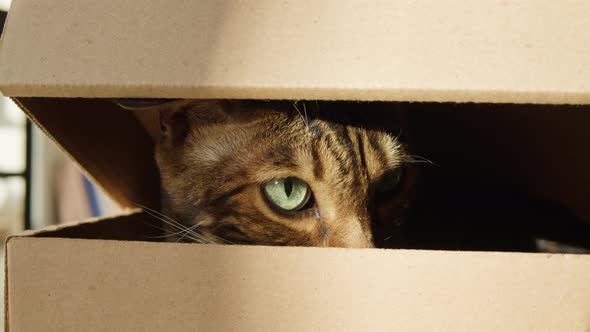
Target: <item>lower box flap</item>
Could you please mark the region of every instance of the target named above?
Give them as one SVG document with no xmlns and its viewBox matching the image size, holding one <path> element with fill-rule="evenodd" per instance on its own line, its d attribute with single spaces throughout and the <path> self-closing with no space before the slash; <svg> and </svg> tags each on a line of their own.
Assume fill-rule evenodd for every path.
<svg viewBox="0 0 590 332">
<path fill-rule="evenodd" d="M 467 331 L 586 331 L 590 328 L 590 256 L 567 255 L 426 251 L 229 246 L 50 238 L 12 238 L 8 246 L 8 323 L 11 331 L 88 331 L 92 330 L 147 331 L 289 331 L 316 330 L 323 331 L 432 330 Z"/>
</svg>

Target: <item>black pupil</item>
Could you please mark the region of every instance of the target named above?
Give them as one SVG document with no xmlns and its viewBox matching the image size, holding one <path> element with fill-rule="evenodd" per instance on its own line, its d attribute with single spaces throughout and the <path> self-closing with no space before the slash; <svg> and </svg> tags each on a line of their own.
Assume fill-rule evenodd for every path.
<svg viewBox="0 0 590 332">
<path fill-rule="evenodd" d="M 293 189 L 293 180 L 291 179 L 286 179 L 284 183 L 284 187 L 287 197 L 290 197 L 291 194 Z"/>
</svg>

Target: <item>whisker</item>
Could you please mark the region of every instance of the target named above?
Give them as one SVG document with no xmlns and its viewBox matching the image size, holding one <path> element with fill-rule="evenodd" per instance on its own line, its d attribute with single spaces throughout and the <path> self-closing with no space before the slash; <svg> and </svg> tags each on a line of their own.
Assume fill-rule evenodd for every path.
<svg viewBox="0 0 590 332">
<path fill-rule="evenodd" d="M 174 223 L 167 220 L 157 215 L 158 212 L 148 208 L 145 211 L 146 213 L 155 218 L 173 227 L 181 232 L 185 232 L 187 227 L 183 225 L 178 223 L 179 222 L 174 221 Z M 191 237 L 187 237 L 196 241 L 194 237 L 198 238 L 201 242 L 199 243 L 215 243 L 200 234 L 192 232 L 191 233 Z M 153 211 L 155 212 L 150 212 Z M 170 219 L 173 221 L 171 218 Z"/>
<path fill-rule="evenodd" d="M 192 226 L 187 228 L 182 236 L 178 238 L 176 242 L 180 242 L 183 239 L 188 236 L 191 236 L 188 234 L 192 234 L 195 229 L 201 225 L 198 223 Z"/>
<path fill-rule="evenodd" d="M 402 161 L 402 163 L 407 164 L 423 164 L 436 165 L 432 163 L 427 161 L 417 160 L 404 160 L 406 161 Z"/>
<path fill-rule="evenodd" d="M 145 212 L 149 215 L 156 219 L 157 219 L 165 223 L 166 224 L 171 226 L 179 230 L 182 230 L 182 227 L 180 227 L 177 225 L 171 222 L 166 220 L 159 216 L 147 210 Z"/>
<path fill-rule="evenodd" d="M 167 238 L 171 236 L 172 235 L 166 235 L 162 236 L 146 236 L 146 238 L 151 239 L 158 239 Z M 152 224 L 148 223 L 151 226 L 164 232 L 169 232 L 169 230 L 156 226 Z M 200 239 L 192 237 L 187 237 L 197 243 L 205 243 L 200 240 Z"/>
<path fill-rule="evenodd" d="M 302 103 L 302 104 L 304 112 L 304 121 L 306 125 L 306 126 L 309 130 L 309 121 L 306 108 L 306 104 L 304 100 Z"/>
<path fill-rule="evenodd" d="M 419 156 L 415 155 L 408 155 L 409 159 L 402 162 L 407 163 L 424 163 L 436 166 L 440 166 L 438 165 L 432 161 L 424 157 Z"/>
<path fill-rule="evenodd" d="M 178 235 L 184 233 L 180 239 L 187 238 L 199 243 L 203 243 L 216 244 L 215 240 L 216 241 L 220 241 L 230 244 L 235 244 L 235 243 L 215 235 L 211 234 L 212 237 L 216 239 L 216 240 L 209 239 L 209 238 L 202 234 L 195 232 L 196 228 L 202 225 L 202 222 L 188 227 L 164 214 L 160 212 L 143 205 L 137 203 L 133 203 L 146 211 L 146 213 L 155 218 L 175 228 L 180 231 L 161 236 L 151 237 L 149 238 L 164 238 Z M 168 232 L 168 230 L 151 225 L 163 231 Z M 167 220 L 162 219 L 166 218 Z M 194 239 L 196 238 L 201 240 Z"/>
<path fill-rule="evenodd" d="M 144 206 L 137 204 L 139 206 L 147 210 L 146 212 L 149 211 L 153 213 L 161 216 L 169 220 L 172 223 L 169 223 L 164 220 L 163 219 L 153 215 L 148 212 L 148 214 L 149 214 L 158 219 L 180 230 L 179 234 L 180 233 L 186 231 L 187 227 L 183 224 L 167 216 L 162 213 Z M 191 231 L 191 235 L 210 242 L 213 243 L 211 240 L 205 237 L 201 234 L 197 233 Z M 200 223 L 195 225 L 200 226 Z"/>
<path fill-rule="evenodd" d="M 148 222 L 143 222 L 146 223 L 148 225 L 164 232 L 168 232 L 170 231 L 161 227 L 160 227 Z M 163 236 L 146 236 L 146 238 L 151 239 L 158 239 L 170 237 L 170 235 L 165 235 Z M 204 243 L 200 239 L 192 237 L 189 237 L 189 238 L 197 243 Z M 150 214 L 153 217 L 159 220 L 161 220 L 160 219 Z"/>
<path fill-rule="evenodd" d="M 149 211 L 144 211 L 148 214 L 154 218 L 159 220 L 172 227 L 178 230 L 183 231 L 184 231 L 184 228 L 179 226 L 178 225 L 166 220 L 166 219 L 163 218 Z"/>
<path fill-rule="evenodd" d="M 174 227 L 180 231 L 166 235 L 154 238 L 164 238 L 173 236 L 185 233 L 181 238 L 187 238 L 191 239 L 196 242 L 203 243 L 196 240 L 195 237 L 201 239 L 200 241 L 207 241 L 204 243 L 217 243 L 212 240 L 201 234 L 193 231 L 198 227 L 202 225 L 202 222 L 189 227 L 187 227 L 181 223 L 162 213 L 148 207 L 143 206 L 139 204 L 135 203 L 138 206 L 144 209 L 147 213 L 153 217 L 162 221 Z M 215 238 L 229 244 L 235 244 L 235 243 L 217 236 L 210 234 Z M 166 219 L 172 223 L 170 223 L 157 216 L 158 215 Z M 161 228 L 160 229 L 164 231 L 169 231 Z"/>
<path fill-rule="evenodd" d="M 300 115 L 304 122 L 304 123 L 308 129 L 309 127 L 309 125 L 307 119 L 307 113 L 306 116 L 303 115 L 297 106 L 298 101 L 293 101 L 293 105 L 298 114 Z M 305 103 L 303 103 L 304 110 L 306 113 L 305 104 Z"/>
<path fill-rule="evenodd" d="M 149 237 L 152 238 L 164 238 L 179 235 L 185 233 L 190 229 L 192 232 L 192 228 L 200 225 L 197 224 L 186 228 L 177 232 L 173 232 L 165 235 Z M 167 232 L 169 231 L 161 228 L 158 229 L 160 229 Z"/>
<path fill-rule="evenodd" d="M 215 244 L 217 243 L 213 240 L 204 235 L 194 231 L 204 223 L 202 222 L 201 222 L 189 227 L 185 230 L 185 233 L 175 242 L 177 242 L 181 241 L 184 237 L 191 239 L 196 242 L 195 237 L 196 237 L 203 240 L 200 241 L 208 241 L 209 244 Z M 199 242 L 202 243 L 204 242 Z"/>
<path fill-rule="evenodd" d="M 144 209 L 162 217 L 167 219 L 167 220 L 176 224 L 182 227 L 186 227 L 181 223 L 179 222 L 168 216 L 167 216 L 160 212 L 145 206 L 135 203 L 138 206 Z"/>
<path fill-rule="evenodd" d="M 156 229 L 160 230 L 164 232 L 168 232 L 169 230 L 163 228 L 155 225 L 151 223 L 140 220 L 144 223 Z M 163 236 L 144 236 L 147 238 L 153 239 L 164 238 L 168 236 L 169 235 L 165 235 Z"/>
</svg>

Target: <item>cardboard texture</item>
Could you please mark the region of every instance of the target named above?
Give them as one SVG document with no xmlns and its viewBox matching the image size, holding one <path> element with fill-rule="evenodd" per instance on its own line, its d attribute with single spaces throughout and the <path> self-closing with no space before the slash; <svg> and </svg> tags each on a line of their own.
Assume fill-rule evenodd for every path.
<svg viewBox="0 0 590 332">
<path fill-rule="evenodd" d="M 485 0 L 475 2 L 424 0 L 400 0 L 388 2 L 370 2 L 358 0 L 255 1 L 224 0 L 176 1 L 147 0 L 143 2 L 78 0 L 18 0 L 12 4 L 0 55 L 0 92 L 12 96 L 92 97 L 148 97 L 330 99 L 538 103 L 588 103 L 590 88 L 590 3 L 583 1 L 530 0 L 517 2 Z"/>
<path fill-rule="evenodd" d="M 159 200 L 158 177 L 152 156 L 154 131 L 146 114 L 121 111 L 108 101 L 94 98 L 70 99 L 65 97 L 207 97 L 229 98 L 428 101 L 559 104 L 590 104 L 590 4 L 580 1 L 437 1 L 433 0 L 377 2 L 353 1 L 214 1 L 146 0 L 141 3 L 111 0 L 15 0 L 12 5 L 0 47 L 0 92 L 16 99 L 34 121 L 123 207 L 134 208 L 141 205 L 157 208 Z M 29 232 L 10 238 L 6 246 L 6 331 L 190 330 L 209 331 L 371 331 L 392 330 L 415 331 L 590 331 L 590 255 L 547 255 L 543 254 L 222 246 L 154 242 L 159 222 L 139 209 L 123 215 Z M 562 203 L 584 219 L 590 220 L 589 134 L 590 106 L 477 105 L 423 104 L 412 106 L 411 120 L 419 123 L 418 145 L 429 156 L 465 176 L 484 175 Z"/>
<path fill-rule="evenodd" d="M 587 256 L 530 254 L 424 251 L 369 250 L 228 246 L 31 237 L 11 239 L 7 254 L 9 307 L 8 314 L 11 331 L 306 331 L 434 331 L 587 331 L 590 326 L 590 261 Z"/>
</svg>

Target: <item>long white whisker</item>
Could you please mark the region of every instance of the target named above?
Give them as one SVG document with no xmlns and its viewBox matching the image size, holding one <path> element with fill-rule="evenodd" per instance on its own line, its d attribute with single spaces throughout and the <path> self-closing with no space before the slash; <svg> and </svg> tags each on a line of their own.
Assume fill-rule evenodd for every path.
<svg viewBox="0 0 590 332">
<path fill-rule="evenodd" d="M 424 164 L 435 165 L 432 163 L 427 161 L 419 160 L 404 160 L 406 161 L 402 161 L 402 163 L 409 164 Z"/>
<path fill-rule="evenodd" d="M 195 240 L 194 237 L 196 237 L 200 239 L 202 239 L 202 241 L 208 241 L 208 243 L 217 243 L 204 235 L 194 231 L 203 224 L 203 221 L 192 226 L 187 228 L 185 232 L 176 242 L 177 242 L 181 241 L 184 237 Z"/>
<path fill-rule="evenodd" d="M 141 204 L 135 204 L 137 205 L 145 210 L 150 211 L 150 212 L 160 216 L 163 218 L 167 219 L 169 221 L 174 223 L 178 225 L 178 226 L 185 227 L 183 224 L 175 220 L 170 217 L 165 215 L 162 213 L 148 207 L 140 205 Z"/>
<path fill-rule="evenodd" d="M 157 216 L 158 215 L 151 214 L 151 213 L 147 211 L 145 212 L 149 214 L 153 217 L 158 219 L 171 226 L 175 228 L 181 232 L 185 232 L 186 231 L 186 227 L 181 225 L 181 226 L 177 225 Z M 212 241 L 201 235 L 197 233 L 191 233 L 191 236 L 187 236 L 187 237 L 196 241 L 196 242 L 203 243 L 213 243 Z M 195 237 L 199 239 L 198 242 L 195 238 Z"/>
<path fill-rule="evenodd" d="M 148 225 L 164 232 L 169 232 L 169 230 L 163 228 L 155 225 L 151 223 L 147 222 L 144 222 Z M 155 239 L 168 237 L 168 235 L 165 235 L 161 236 L 146 236 L 146 238 Z"/>
<path fill-rule="evenodd" d="M 302 104 L 304 112 L 304 123 L 305 123 L 307 128 L 309 129 L 309 121 L 306 109 L 306 104 L 304 100 L 302 103 Z"/>
<path fill-rule="evenodd" d="M 437 164 L 428 159 L 427 158 L 415 155 L 411 155 L 407 156 L 411 159 L 403 161 L 406 163 L 424 163 L 436 166 L 438 166 Z"/>
<path fill-rule="evenodd" d="M 297 106 L 297 102 L 299 101 L 293 101 L 293 105 L 295 109 L 296 110 L 303 120 L 306 127 L 309 127 L 308 124 L 306 117 L 306 116 L 303 115 Z M 305 110 L 305 103 L 303 103 L 304 108 Z"/>
<path fill-rule="evenodd" d="M 176 242 L 180 242 L 183 239 L 188 236 L 191 236 L 188 234 L 193 234 L 193 232 L 196 228 L 200 226 L 200 224 L 196 224 L 192 226 L 187 228 L 182 236 L 178 238 Z"/>
<path fill-rule="evenodd" d="M 156 219 L 157 219 L 179 230 L 183 230 L 183 228 L 153 213 L 148 210 L 144 211 L 149 215 Z"/>
<path fill-rule="evenodd" d="M 179 232 L 174 232 L 167 235 L 151 238 L 164 238 L 178 235 L 184 233 L 181 237 L 177 242 L 184 238 L 187 238 L 200 243 L 207 243 L 212 244 L 216 243 L 214 240 L 210 239 L 203 235 L 195 231 L 195 229 L 202 225 L 203 222 L 188 227 L 166 215 L 148 207 L 135 203 L 138 206 L 144 209 L 146 213 L 155 218 L 177 229 Z M 211 234 L 211 236 L 226 243 L 235 244 L 235 243 L 217 236 Z M 169 231 L 158 227 L 156 227 L 163 231 Z M 196 236 L 199 240 L 195 239 Z M 168 220 L 164 220 L 164 218 Z"/>
<path fill-rule="evenodd" d="M 199 233 L 194 231 L 197 227 L 201 226 L 202 222 L 189 227 L 188 227 L 177 221 L 159 212 L 144 206 L 137 204 L 139 206 L 145 209 L 147 213 L 153 217 L 162 221 L 170 225 L 180 231 L 173 233 L 163 237 L 168 237 L 177 235 L 182 233 L 186 233 L 181 237 L 191 239 L 196 242 L 203 243 L 215 243 L 214 241 Z M 235 244 L 219 237 L 215 237 L 219 240 L 232 244 Z M 162 217 L 167 219 L 166 221 L 157 215 L 163 216 Z M 198 242 L 195 238 L 201 239 Z"/>
<path fill-rule="evenodd" d="M 163 236 L 149 236 L 146 238 L 155 239 L 169 238 L 171 235 L 165 235 Z M 188 236 L 186 237 L 197 243 L 204 243 L 203 240 L 199 239 L 195 237 Z M 163 228 L 154 225 L 150 225 L 164 232 L 169 232 L 169 231 Z"/>
<path fill-rule="evenodd" d="M 179 235 L 185 233 L 190 229 L 193 227 L 195 227 L 199 225 L 194 225 L 190 227 L 188 227 L 186 228 L 177 232 L 168 233 L 168 234 L 160 236 L 155 236 L 150 238 L 164 238 Z M 169 231 L 161 228 L 160 229 L 167 232 Z"/>
</svg>

